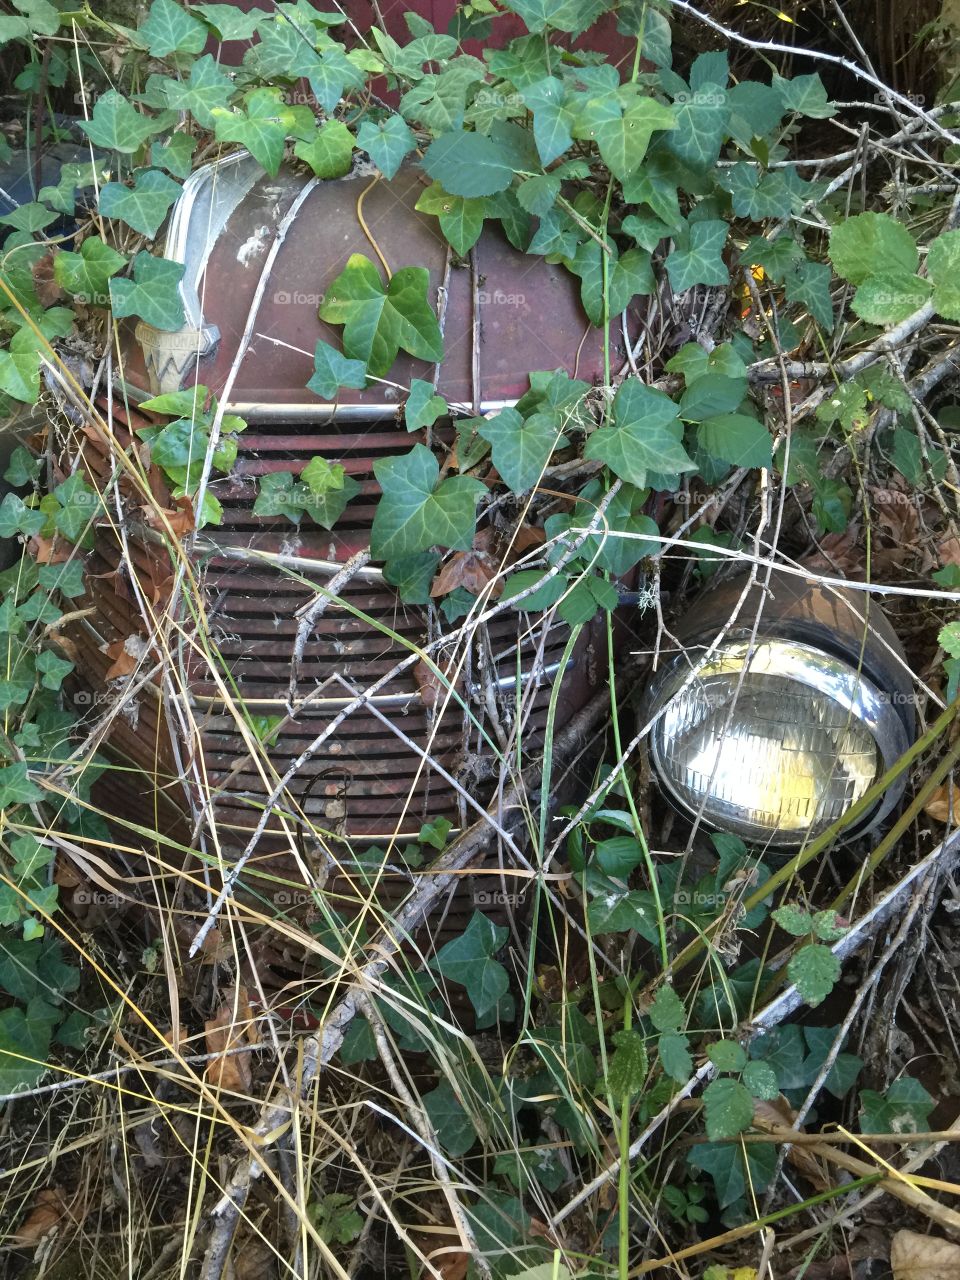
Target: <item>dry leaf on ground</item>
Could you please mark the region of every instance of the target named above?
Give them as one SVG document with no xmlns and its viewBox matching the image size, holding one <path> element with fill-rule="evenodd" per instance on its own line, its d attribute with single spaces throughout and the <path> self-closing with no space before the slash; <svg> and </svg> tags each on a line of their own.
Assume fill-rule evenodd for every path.
<svg viewBox="0 0 960 1280">
<path fill-rule="evenodd" d="M 960 1246 L 940 1238 L 922 1235 L 905 1229 L 897 1232 L 891 1243 L 890 1262 L 894 1280 L 960 1280 Z"/>
<path fill-rule="evenodd" d="M 924 807 L 924 812 L 935 821 L 942 824 L 954 823 L 957 811 L 960 807 L 960 795 L 955 784 L 947 783 L 936 789 Z"/>
<path fill-rule="evenodd" d="M 231 1091 L 244 1093 L 249 1092 L 252 1078 L 249 1055 L 228 1052 L 245 1043 L 257 1044 L 259 1037 L 245 987 L 228 991 L 215 1017 L 205 1023 L 207 1051 L 220 1055 L 207 1064 L 206 1078 L 210 1084 Z"/>
<path fill-rule="evenodd" d="M 61 1188 L 46 1188 L 39 1191 L 25 1220 L 13 1237 L 12 1242 L 19 1245 L 31 1245 L 36 1243 L 67 1218 L 73 1219 L 63 1192 Z"/>
</svg>

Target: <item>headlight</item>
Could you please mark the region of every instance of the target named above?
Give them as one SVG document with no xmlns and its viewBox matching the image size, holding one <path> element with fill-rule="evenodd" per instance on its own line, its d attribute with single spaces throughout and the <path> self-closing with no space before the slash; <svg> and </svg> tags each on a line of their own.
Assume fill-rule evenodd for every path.
<svg viewBox="0 0 960 1280">
<path fill-rule="evenodd" d="M 709 649 L 726 622 L 743 586 L 737 582 L 707 598 L 679 628 L 682 650 L 652 679 L 642 711 L 644 722 L 656 719 L 650 735 L 650 758 L 655 773 L 672 802 L 710 827 L 738 835 L 747 841 L 781 847 L 798 846 L 840 818 L 904 752 L 913 736 L 912 696 L 900 645 L 888 624 L 871 605 L 869 627 L 857 618 L 868 606 L 867 598 L 806 586 L 802 581 L 775 574 L 771 599 L 765 600 L 755 638 L 750 639 L 760 596 L 755 592 L 713 653 Z M 900 781 L 849 831 L 852 836 L 877 823 L 895 806 L 905 785 Z"/>
</svg>

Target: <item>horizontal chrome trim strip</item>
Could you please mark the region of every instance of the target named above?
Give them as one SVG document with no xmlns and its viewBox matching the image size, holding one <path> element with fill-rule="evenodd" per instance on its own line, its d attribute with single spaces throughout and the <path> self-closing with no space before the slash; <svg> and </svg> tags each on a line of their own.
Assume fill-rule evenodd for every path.
<svg viewBox="0 0 960 1280">
<path fill-rule="evenodd" d="M 197 552 L 248 564 L 261 564 L 327 574 L 333 576 L 345 569 L 346 562 L 341 562 L 245 548 L 222 546 L 213 540 L 200 537 L 195 544 Z M 359 580 L 379 583 L 383 583 L 383 570 L 374 566 L 368 565 L 356 570 L 352 576 Z M 331 604 L 336 605 L 335 599 Z"/>
<path fill-rule="evenodd" d="M 247 401 L 232 401 L 227 404 L 227 410 L 252 422 L 321 422 L 342 420 L 347 421 L 383 421 L 397 418 L 402 402 L 345 404 L 327 403 L 318 404 L 292 403 L 274 405 Z M 480 414 L 499 411 L 517 404 L 516 399 L 481 401 Z M 473 410 L 465 410 L 465 415 L 471 414 Z"/>
<path fill-rule="evenodd" d="M 312 698 L 301 709 L 308 714 L 317 711 L 339 711 L 356 701 L 356 697 L 346 696 L 337 696 L 326 698 Z M 381 708 L 405 706 L 420 697 L 418 690 L 400 694 L 377 694 L 366 700 L 372 705 Z M 283 698 L 242 697 L 244 707 L 268 707 L 287 709 L 287 701 Z M 205 709 L 226 704 L 222 697 L 193 693 L 190 699 L 191 705 Z M 516 687 L 517 676 L 501 677 L 493 683 L 496 690 L 507 691 Z M 546 665 L 542 671 L 542 678 L 555 677 L 560 668 L 560 662 Z M 525 687 L 532 679 L 530 672 L 520 676 L 521 687 Z M 481 687 L 472 684 L 467 688 L 468 695 L 482 692 Z M 453 697 L 458 698 L 456 689 Z M 362 713 L 362 707 L 357 711 Z"/>
<path fill-rule="evenodd" d="M 335 421 L 356 422 L 377 422 L 395 420 L 403 402 L 347 404 L 294 402 L 274 405 L 250 401 L 229 401 L 225 407 L 225 411 L 242 417 L 249 422 L 277 423 L 290 422 L 321 425 Z M 132 404 L 139 404 L 152 397 L 153 393 L 118 378 L 114 383 L 117 395 L 127 397 Z M 480 414 L 499 412 L 518 403 L 516 399 L 481 401 Z M 464 416 L 472 416 L 472 410 L 464 408 Z"/>
</svg>

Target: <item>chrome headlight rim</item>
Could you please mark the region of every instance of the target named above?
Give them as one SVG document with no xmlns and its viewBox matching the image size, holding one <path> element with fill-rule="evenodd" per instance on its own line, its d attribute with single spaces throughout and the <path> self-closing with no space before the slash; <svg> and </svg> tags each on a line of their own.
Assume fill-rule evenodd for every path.
<svg viewBox="0 0 960 1280">
<path fill-rule="evenodd" d="M 643 723 L 652 722 L 647 741 L 651 766 L 665 794 L 676 808 L 689 817 L 696 816 L 687 797 L 682 794 L 663 759 L 658 728 L 672 700 L 689 685 L 716 676 L 768 674 L 804 686 L 836 702 L 871 733 L 881 761 L 878 777 L 890 769 L 908 748 L 910 739 L 902 714 L 891 697 L 861 667 L 815 645 L 787 638 L 767 635 L 752 640 L 730 636 L 703 662 L 686 650 L 669 661 L 649 685 L 643 704 Z M 906 785 L 905 775 L 891 783 L 875 806 L 843 832 L 842 840 L 852 840 L 877 826 L 897 806 Z M 797 848 L 812 838 L 809 831 L 783 830 L 771 829 L 761 841 L 772 848 Z M 702 811 L 700 821 L 707 829 L 722 831 L 731 827 Z M 690 646 L 705 652 L 708 645 Z"/>
</svg>

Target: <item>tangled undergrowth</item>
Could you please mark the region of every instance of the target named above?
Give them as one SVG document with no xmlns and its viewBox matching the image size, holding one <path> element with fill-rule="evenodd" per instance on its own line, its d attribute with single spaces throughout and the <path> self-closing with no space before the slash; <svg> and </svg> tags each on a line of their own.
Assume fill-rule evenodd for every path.
<svg viewBox="0 0 960 1280">
<path fill-rule="evenodd" d="M 948 10 L 918 8 L 872 52 L 845 5 L 770 10 L 647 0 L 473 0 L 442 34 L 416 14 L 372 23 L 299 0 L 262 11 L 155 0 L 137 29 L 49 0 L 16 0 L 0 18 L 1 53 L 29 110 L 20 141 L 34 198 L 11 202 L 0 268 L 0 389 L 10 442 L 0 532 L 15 551 L 1 577 L 0 784 L 0 1257 L 9 1276 L 375 1277 L 847 1276 L 955 1268 L 958 963 L 952 786 L 960 657 L 959 129 Z M 738 576 L 762 586 L 773 568 L 858 590 L 886 610 L 904 642 L 912 675 L 918 741 L 852 810 L 788 857 L 678 819 L 651 785 L 640 691 L 701 587 Z M 368 248 L 331 272 L 318 260 L 310 391 L 320 404 L 372 387 L 394 397 L 399 443 L 361 479 L 322 451 L 270 473 L 255 468 L 266 430 L 232 393 L 262 334 L 257 318 L 297 211 L 325 184 L 353 209 Z M 199 375 L 133 403 L 131 331 L 194 336 L 177 263 L 156 238 L 191 174 L 241 148 L 285 196 L 225 376 L 211 392 Z M 599 368 L 530 368 L 528 392 L 492 413 L 441 395 L 450 275 L 466 271 L 476 305 L 483 289 L 474 254 L 487 234 L 572 276 Z M 343 725 L 366 715 L 419 761 L 393 828 L 381 841 L 351 840 L 337 785 L 310 796 Z M 217 584 L 226 561 L 268 582 L 286 652 L 283 697 L 251 697 Z M 384 185 L 414 173 L 417 209 L 443 237 L 442 287 L 419 265 L 394 265 L 368 212 Z M 311 689 L 310 647 L 329 622 L 365 626 L 392 659 L 362 681 L 348 664 Z M 320 574 L 298 540 L 362 525 L 370 541 Z M 903 776 L 906 796 L 883 830 L 845 842 L 850 822 Z M 570 712 L 553 677 L 589 643 L 595 690 Z M 487 659 L 507 622 L 532 658 L 512 683 Z M 268 544 L 227 537 L 237 481 Z M 419 813 L 427 773 L 451 788 L 457 820 Z M 449 707 L 465 727 L 451 767 L 438 728 Z M 372 695 L 402 676 L 414 692 L 386 715 Z M 70 141 L 88 149 L 47 174 L 41 150 Z M 410 696 L 424 704 L 427 750 L 404 728 Z M 390 611 L 362 603 L 359 583 L 396 589 Z M 309 718 L 333 690 L 337 715 Z"/>
</svg>

